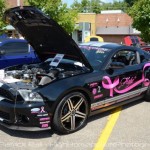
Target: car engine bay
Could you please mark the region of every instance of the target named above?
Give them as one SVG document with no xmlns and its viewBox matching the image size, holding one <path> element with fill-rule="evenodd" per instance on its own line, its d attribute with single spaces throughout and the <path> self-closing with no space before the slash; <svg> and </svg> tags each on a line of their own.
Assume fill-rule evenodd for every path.
<svg viewBox="0 0 150 150">
<path fill-rule="evenodd" d="M 3 81 L 9 83 L 20 82 L 20 81 L 29 85 L 35 88 L 36 87 L 45 85 L 55 80 L 56 80 L 69 77 L 86 72 L 89 70 L 85 67 L 80 65 L 82 65 L 82 64 L 78 62 L 67 63 L 63 62 L 61 63 L 56 67 L 50 66 L 50 62 L 49 61 L 38 64 L 34 64 L 26 65 L 20 66 L 22 65 L 10 67 L 5 69 L 5 77 Z"/>
</svg>

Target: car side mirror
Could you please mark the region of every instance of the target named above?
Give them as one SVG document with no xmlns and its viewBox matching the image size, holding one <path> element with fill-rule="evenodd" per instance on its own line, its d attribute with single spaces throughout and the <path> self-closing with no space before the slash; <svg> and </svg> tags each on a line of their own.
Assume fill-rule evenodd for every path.
<svg viewBox="0 0 150 150">
<path fill-rule="evenodd" d="M 111 63 L 109 68 L 114 69 L 120 69 L 125 67 L 125 64 L 121 62 L 113 62 Z"/>
<path fill-rule="evenodd" d="M 5 50 L 0 50 L 0 55 L 4 55 L 5 54 Z"/>
</svg>

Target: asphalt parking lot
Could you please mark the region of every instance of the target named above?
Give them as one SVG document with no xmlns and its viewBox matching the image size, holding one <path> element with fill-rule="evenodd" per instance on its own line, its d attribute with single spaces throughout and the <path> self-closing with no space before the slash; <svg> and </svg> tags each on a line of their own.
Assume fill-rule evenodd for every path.
<svg viewBox="0 0 150 150">
<path fill-rule="evenodd" d="M 110 111 L 94 116 L 90 118 L 86 127 L 79 131 L 75 133 L 67 135 L 61 135 L 63 136 L 57 134 L 52 131 L 30 132 L 17 131 L 9 130 L 1 126 L 0 127 L 0 149 L 3 150 L 27 150 L 25 149 L 32 150 L 36 149 L 49 150 L 56 150 L 60 149 L 73 150 L 93 150 L 96 144 L 100 144 L 98 140 L 103 132 L 109 121 L 110 115 L 113 111 Z M 150 103 L 143 101 L 139 101 L 123 106 L 116 123 L 112 129 L 111 133 L 108 137 L 108 139 L 104 148 L 106 150 L 142 150 L 142 149 L 146 150 L 150 150 L 150 115 L 149 117 L 150 111 Z"/>
</svg>

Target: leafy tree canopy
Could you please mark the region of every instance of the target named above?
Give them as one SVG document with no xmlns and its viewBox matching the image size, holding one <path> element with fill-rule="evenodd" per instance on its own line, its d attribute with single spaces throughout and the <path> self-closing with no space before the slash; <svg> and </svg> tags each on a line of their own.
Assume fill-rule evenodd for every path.
<svg viewBox="0 0 150 150">
<path fill-rule="evenodd" d="M 127 3 L 129 7 L 132 7 L 133 5 L 137 0 L 125 0 L 123 1 Z"/>
<path fill-rule="evenodd" d="M 130 14 L 133 19 L 133 28 L 134 26 L 137 30 L 141 31 L 141 35 L 142 39 L 146 42 L 150 42 L 150 1 L 148 0 L 138 0 L 131 8 L 129 12 L 129 16 Z"/>
<path fill-rule="evenodd" d="M 62 3 L 62 1 L 60 0 L 27 0 L 27 3 L 30 5 L 35 6 L 42 10 L 43 11 L 51 17 L 61 25 L 68 33 L 72 33 L 74 31 L 76 18 L 77 18 L 77 11 L 67 7 L 67 4 Z"/>
<path fill-rule="evenodd" d="M 0 0 L 0 29 L 2 29 L 5 25 L 4 21 L 3 20 L 3 15 L 6 7 L 5 0 Z"/>
<path fill-rule="evenodd" d="M 103 3 L 102 7 L 101 5 L 103 11 L 104 10 L 123 10 L 125 13 L 128 9 L 128 4 L 126 2 L 122 1 L 122 2 L 115 1 L 112 3 Z"/>
<path fill-rule="evenodd" d="M 113 3 L 105 3 L 100 0 L 81 0 L 81 3 L 80 3 L 76 0 L 75 0 L 73 4 L 70 6 L 74 9 L 78 10 L 78 12 L 93 12 L 97 14 L 100 13 L 101 10 L 113 10 L 120 9 L 124 11 L 126 11 L 128 7 L 128 4 L 127 3 L 123 1 L 123 2 L 114 1 Z"/>
</svg>

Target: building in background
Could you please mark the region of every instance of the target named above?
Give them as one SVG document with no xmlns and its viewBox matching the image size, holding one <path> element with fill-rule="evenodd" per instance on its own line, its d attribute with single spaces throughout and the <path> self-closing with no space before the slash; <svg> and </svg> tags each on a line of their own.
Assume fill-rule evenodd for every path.
<svg viewBox="0 0 150 150">
<path fill-rule="evenodd" d="M 9 8 L 19 6 L 23 6 L 24 2 L 24 0 L 6 0 L 7 6 Z"/>
<path fill-rule="evenodd" d="M 96 14 L 94 13 L 79 13 L 78 16 L 78 18 L 76 22 L 76 29 L 73 33 L 72 36 L 74 40 L 78 43 L 84 42 L 84 39 L 89 36 L 94 36 L 96 32 Z"/>
<path fill-rule="evenodd" d="M 125 44 L 125 37 L 130 36 L 139 36 L 140 34 L 140 32 L 133 28 L 132 25 L 133 20 L 132 19 L 129 15 L 120 10 L 107 10 L 105 11 L 101 11 L 101 13 L 100 14 L 90 13 L 79 13 L 78 16 L 75 27 L 76 29 L 72 34 L 73 39 L 78 43 L 84 42 L 85 38 L 89 36 L 99 36 L 103 38 L 105 42 L 112 42 Z M 25 0 L 6 0 L 8 8 L 13 7 L 19 6 L 23 6 Z M 12 32 L 13 36 L 17 34 L 13 28 Z M 10 29 L 9 32 L 11 32 Z"/>
<path fill-rule="evenodd" d="M 96 19 L 96 35 L 100 36 L 105 40 L 103 41 L 110 42 L 123 43 L 124 45 L 124 37 L 129 36 L 133 36 L 140 35 L 140 32 L 139 32 L 132 27 L 132 22 L 133 22 L 131 17 L 127 14 L 120 10 L 109 10 L 105 11 L 101 11 L 101 14 L 97 14 Z"/>
<path fill-rule="evenodd" d="M 89 35 L 92 36 L 99 36 L 103 38 L 105 42 L 112 42 L 125 44 L 125 42 L 124 38 L 127 36 L 139 36 L 140 34 L 140 32 L 133 28 L 132 25 L 133 20 L 132 19 L 129 15 L 120 10 L 107 10 L 105 11 L 101 11 L 101 13 L 99 14 L 93 14 L 93 15 L 90 13 L 80 13 L 78 19 L 77 23 L 79 24 L 85 22 L 89 22 L 91 25 L 91 29 L 88 30 L 89 32 L 90 30 Z M 81 32 L 83 33 L 79 35 L 82 35 L 82 42 L 80 37 L 80 41 L 76 34 L 76 39 L 74 34 L 73 38 L 78 42 L 76 43 L 83 42 L 86 37 L 86 36 L 83 35 L 87 30 L 85 30 L 85 28 L 80 28 L 80 30 L 76 30 L 76 32 Z M 92 27 L 93 24 L 93 29 Z"/>
<path fill-rule="evenodd" d="M 10 25 L 8 25 L 5 27 L 3 28 L 7 30 L 7 33 L 8 37 L 18 38 L 22 36 L 15 30 L 15 28 Z M 19 6 L 23 6 L 24 4 L 24 0 L 6 0 L 6 4 L 7 8 L 10 8 Z"/>
</svg>

